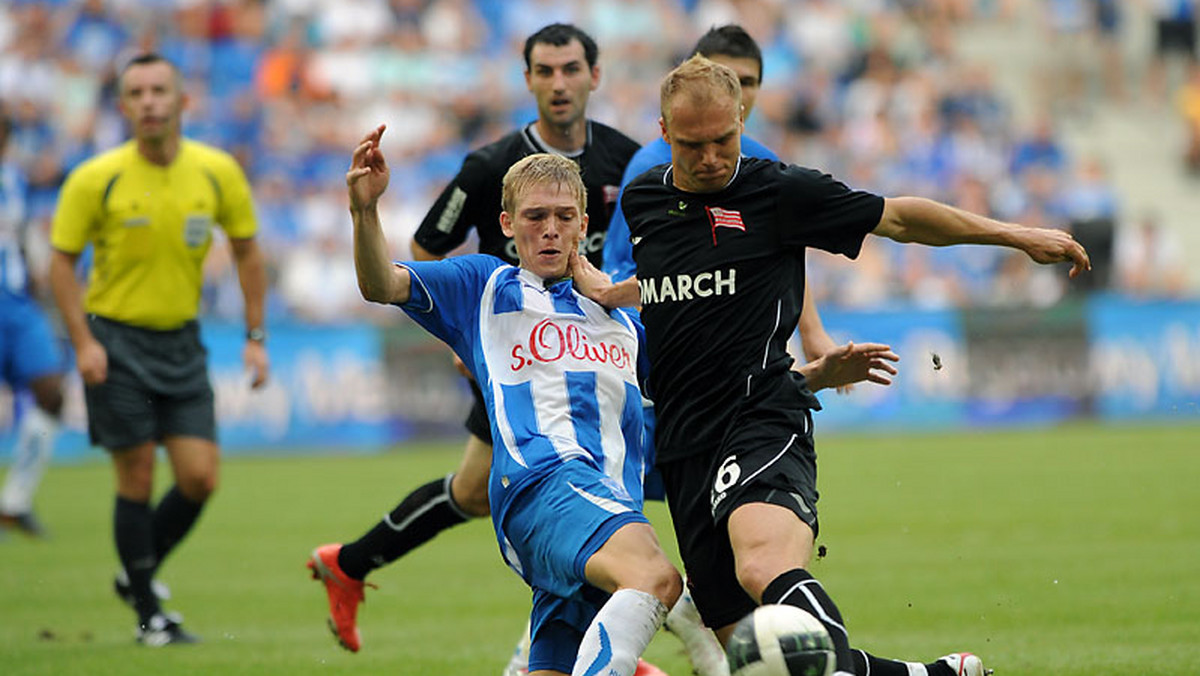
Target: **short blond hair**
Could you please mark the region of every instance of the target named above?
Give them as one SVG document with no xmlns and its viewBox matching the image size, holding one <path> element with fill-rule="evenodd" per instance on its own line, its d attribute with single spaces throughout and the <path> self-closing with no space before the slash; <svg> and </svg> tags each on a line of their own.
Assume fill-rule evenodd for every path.
<svg viewBox="0 0 1200 676">
<path fill-rule="evenodd" d="M 669 111 L 671 103 L 677 96 L 688 95 L 694 105 L 701 106 L 711 105 L 723 96 L 731 97 L 738 112 L 741 108 L 741 88 L 738 76 L 732 69 L 709 59 L 700 54 L 696 54 L 667 74 L 663 79 L 660 89 L 660 101 L 661 115 L 669 126 L 670 120 Z"/>
<path fill-rule="evenodd" d="M 567 188 L 575 198 L 581 214 L 586 212 L 587 202 L 586 188 L 583 183 L 579 166 L 572 160 L 562 156 L 546 153 L 538 153 L 524 157 L 509 168 L 502 180 L 502 209 L 510 214 L 514 214 L 519 198 L 535 185 L 550 184 Z"/>
</svg>

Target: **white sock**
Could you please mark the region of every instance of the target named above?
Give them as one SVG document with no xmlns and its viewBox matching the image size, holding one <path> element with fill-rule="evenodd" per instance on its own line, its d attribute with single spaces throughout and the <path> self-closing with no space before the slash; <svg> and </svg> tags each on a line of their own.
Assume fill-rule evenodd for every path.
<svg viewBox="0 0 1200 676">
<path fill-rule="evenodd" d="M 653 595 L 633 589 L 621 589 L 614 593 L 600 610 L 584 634 L 572 675 L 599 674 L 606 676 L 632 676 L 636 670 L 638 660 L 665 619 L 669 610 Z"/>
<path fill-rule="evenodd" d="M 37 406 L 32 406 L 24 413 L 18 426 L 17 438 L 13 451 L 13 459 L 0 495 L 0 511 L 12 515 L 29 512 L 32 508 L 33 498 L 50 458 L 52 448 L 60 426 L 57 420 Z"/>
<path fill-rule="evenodd" d="M 513 653 L 507 666 L 503 673 L 503 676 L 516 676 L 520 674 L 527 673 L 530 648 L 531 644 L 531 628 L 529 620 L 527 620 L 522 636 L 514 648 Z"/>
<path fill-rule="evenodd" d="M 729 676 L 730 672 L 726 655 L 715 634 L 704 625 L 690 594 L 686 588 L 667 616 L 666 623 L 667 629 L 681 640 L 693 668 L 698 676 Z"/>
</svg>

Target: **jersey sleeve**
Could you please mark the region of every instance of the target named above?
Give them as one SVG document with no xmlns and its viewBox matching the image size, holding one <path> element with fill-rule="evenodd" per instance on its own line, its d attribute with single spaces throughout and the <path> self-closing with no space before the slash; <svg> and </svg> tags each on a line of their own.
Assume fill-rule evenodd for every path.
<svg viewBox="0 0 1200 676">
<path fill-rule="evenodd" d="M 50 239 L 53 248 L 71 254 L 77 254 L 83 251 L 87 245 L 94 218 L 99 212 L 103 195 L 92 172 L 86 171 L 86 165 L 82 165 L 80 169 L 69 174 L 61 189 L 53 218 Z"/>
<path fill-rule="evenodd" d="M 231 155 L 222 155 L 217 166 L 216 176 L 220 186 L 221 202 L 217 220 L 230 239 L 249 239 L 257 234 L 257 224 L 250 185 L 242 168 Z"/>
<path fill-rule="evenodd" d="M 438 261 L 412 262 L 400 263 L 411 273 L 411 291 L 409 300 L 399 306 L 420 326 L 444 342 L 461 355 L 470 353 L 461 349 L 467 346 L 467 339 L 478 332 L 480 301 L 489 277 L 504 262 L 492 256 L 475 254 Z"/>
<path fill-rule="evenodd" d="M 779 161 L 778 156 L 771 150 L 761 143 L 748 136 L 742 136 L 742 154 L 749 157 L 764 159 L 774 161 Z"/>
<path fill-rule="evenodd" d="M 878 225 L 883 212 L 884 198 L 872 193 L 852 189 L 828 174 L 790 164 L 783 169 L 779 197 L 781 239 L 784 245 L 792 248 L 813 247 L 854 258 L 858 256 L 864 237 Z"/>
<path fill-rule="evenodd" d="M 501 178 L 491 171 L 482 157 L 476 152 L 467 156 L 457 175 L 442 191 L 414 234 L 414 239 L 422 248 L 435 255 L 446 255 L 464 242 L 471 228 L 477 226 L 483 210 L 480 200 L 491 191 L 487 190 L 487 181 L 499 182 Z"/>
<path fill-rule="evenodd" d="M 669 146 L 667 146 L 667 155 L 665 161 L 656 150 L 656 143 L 651 143 L 637 151 L 626 166 L 623 174 L 616 208 L 610 220 L 603 255 L 603 268 L 615 283 L 636 275 L 636 265 L 633 259 L 629 227 L 622 206 L 626 186 L 635 178 L 656 165 L 670 161 Z"/>
</svg>

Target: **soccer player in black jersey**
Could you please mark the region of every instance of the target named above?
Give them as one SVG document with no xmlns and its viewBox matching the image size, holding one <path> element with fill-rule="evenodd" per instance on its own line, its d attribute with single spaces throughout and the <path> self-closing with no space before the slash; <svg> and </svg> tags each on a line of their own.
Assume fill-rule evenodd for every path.
<svg viewBox="0 0 1200 676">
<path fill-rule="evenodd" d="M 629 226 L 638 276 L 614 285 L 577 255 L 574 264 L 576 285 L 607 307 L 641 305 L 650 362 L 649 393 L 658 411 L 657 456 L 692 596 L 706 622 L 725 642 L 737 622 L 759 604 L 780 603 L 798 606 L 818 618 L 828 629 L 837 649 L 837 674 L 926 673 L 930 676 L 986 673 L 976 655 L 956 654 L 929 665 L 906 665 L 852 651 L 840 613 L 819 582 L 807 571 L 817 530 L 816 468 L 811 411 L 820 407 L 803 375 L 792 372 L 785 345 L 801 309 L 805 248 L 814 247 L 855 258 L 867 234 L 936 246 L 971 243 L 1019 248 L 1040 264 L 1071 262 L 1071 278 L 1091 266 L 1085 250 L 1065 232 L 1002 223 L 919 197 L 886 198 L 853 189 L 818 171 L 740 156 L 742 117 L 738 79 L 732 70 L 695 56 L 666 76 L 661 87 L 662 131 L 672 150 L 672 163 L 649 170 L 626 187 L 621 207 Z"/>
<path fill-rule="evenodd" d="M 596 266 L 601 262 L 605 233 L 615 206 L 624 167 L 640 145 L 617 130 L 586 117 L 587 101 L 600 82 L 597 45 L 589 35 L 573 25 L 552 23 L 527 38 L 524 49 L 526 83 L 537 102 L 538 119 L 467 155 L 457 176 L 442 192 L 412 238 L 414 260 L 441 259 L 464 242 L 472 227 L 477 231 L 480 252 L 494 255 L 517 266 L 516 246 L 500 229 L 502 179 L 512 164 L 533 153 L 556 153 L 578 162 L 587 192 L 588 236 L 581 249 Z M 356 609 L 363 596 L 363 580 L 370 571 L 394 561 L 447 528 L 489 514 L 487 481 L 491 458 L 491 432 L 481 393 L 472 381 L 476 400 L 465 424 L 470 434 L 459 470 L 447 477 L 440 477 L 414 490 L 377 524 L 354 543 L 322 545 L 314 553 L 310 568 L 335 571 L 323 579 L 330 599 L 332 621 L 341 645 L 355 652 L 362 641 L 356 623 Z"/>
</svg>

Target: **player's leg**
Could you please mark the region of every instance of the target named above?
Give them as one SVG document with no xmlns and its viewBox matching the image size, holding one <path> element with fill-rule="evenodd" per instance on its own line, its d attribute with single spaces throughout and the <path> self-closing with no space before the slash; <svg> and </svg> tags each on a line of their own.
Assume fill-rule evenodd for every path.
<svg viewBox="0 0 1200 676">
<path fill-rule="evenodd" d="M 150 584 L 158 564 L 154 549 L 153 513 L 150 507 L 155 463 L 156 445 L 155 441 L 145 441 L 136 445 L 112 450 L 110 454 L 116 478 L 116 500 L 114 514 L 114 535 L 117 552 L 129 582 L 128 593 L 131 604 L 138 616 L 139 624 L 144 625 L 155 615 L 161 612 L 158 598 L 152 592 Z"/>
<path fill-rule="evenodd" d="M 668 610 L 677 602 L 682 590 L 682 581 L 678 572 L 663 553 L 652 527 L 647 523 L 628 523 L 613 533 L 599 550 L 589 558 L 585 567 L 585 575 L 591 584 L 611 594 L 584 634 L 573 675 L 600 673 L 633 674 L 637 667 L 638 659 L 665 620 Z"/>
<path fill-rule="evenodd" d="M 207 502 L 217 488 L 219 468 L 219 448 L 213 440 L 201 437 L 185 436 L 170 436 L 164 439 L 164 445 L 172 467 L 175 483 L 160 499 L 154 510 L 154 542 L 156 558 L 160 567 L 165 559 L 193 528 Z"/>
<path fill-rule="evenodd" d="M 219 467 L 219 449 L 216 439 L 216 419 L 214 395 L 209 378 L 205 353 L 198 349 L 198 335 L 194 336 L 192 330 L 186 329 L 171 337 L 178 342 L 178 352 L 188 354 L 184 373 L 179 382 L 159 397 L 157 409 L 158 431 L 170 462 L 175 483 L 161 498 L 154 511 L 154 541 L 158 566 L 191 531 L 205 505 L 217 488 Z"/>
<path fill-rule="evenodd" d="M 108 373 L 105 382 L 85 388 L 91 443 L 111 450 L 118 481 L 115 527 L 119 557 L 125 569 L 114 583 L 121 600 L 131 603 L 139 617 L 138 640 L 146 646 L 196 642 L 197 638 L 183 630 L 178 615 L 163 613 L 152 583 L 162 556 L 191 528 L 171 524 L 168 538 L 159 534 L 163 517 L 150 505 L 158 440 L 169 440 L 171 460 L 179 481 L 179 440 L 194 437 L 208 444 L 215 444 L 215 413 L 205 360 L 206 354 L 199 341 L 198 328 L 192 325 L 180 331 L 164 332 L 148 331 L 92 317 L 88 321 L 93 334 L 108 353 Z M 198 497 L 203 483 L 195 478 L 201 470 L 183 467 L 185 489 Z M 196 468 L 215 463 L 215 449 L 211 459 L 196 461 Z M 178 495 L 178 487 L 167 493 Z"/>
<path fill-rule="evenodd" d="M 364 599 L 364 580 L 369 573 L 400 558 L 445 530 L 474 518 L 488 515 L 488 481 L 491 459 L 490 428 L 481 391 L 470 381 L 476 400 L 465 424 L 470 433 L 458 471 L 448 476 L 435 479 L 415 489 L 375 525 L 355 541 L 345 544 L 327 544 L 316 547 L 307 564 L 314 577 L 324 583 L 330 608 L 330 627 L 340 644 L 355 653 L 361 646 L 361 634 L 357 626 L 357 607 Z"/>
<path fill-rule="evenodd" d="M 705 626 L 685 585 L 685 589 L 668 614 L 664 626 L 683 643 L 685 652 L 697 676 L 729 676 L 728 663 L 723 649 L 712 630 Z M 643 448 L 648 468 L 643 484 L 643 494 L 645 501 L 665 501 L 665 492 L 661 474 L 654 465 L 656 455 L 654 444 L 656 417 L 653 406 L 643 408 L 644 429 Z"/>
<path fill-rule="evenodd" d="M 816 472 L 808 421 L 798 421 L 794 433 L 781 434 L 789 429 L 786 415 L 772 434 L 771 425 L 759 424 L 731 447 L 743 449 L 722 459 L 713 485 L 714 495 L 724 493 L 727 497 L 716 511 L 718 517 L 727 513 L 727 531 L 738 585 L 758 604 L 778 603 L 796 606 L 808 612 L 824 624 L 834 642 L 838 673 L 880 676 L 953 676 L 951 656 L 930 664 L 911 663 L 881 658 L 851 647 L 845 622 L 833 599 L 807 569 L 811 561 L 817 525 L 815 480 Z M 734 627 L 729 623 L 716 631 L 724 643 Z"/>
<path fill-rule="evenodd" d="M 59 416 L 62 408 L 61 377 L 57 372 L 36 378 L 28 383 L 33 397 L 33 405 L 28 407 L 21 416 L 13 451 L 13 458 L 0 493 L 0 522 L 13 526 L 32 536 L 44 536 L 44 530 L 34 515 L 33 500 L 51 456 L 54 443 L 59 430 Z"/>
<path fill-rule="evenodd" d="M 338 564 L 351 579 L 363 580 L 371 571 L 389 564 L 430 540 L 442 531 L 476 517 L 487 515 L 487 485 L 492 447 L 472 434 L 466 444 L 460 467 L 456 473 L 430 481 L 411 492 L 373 527 L 357 540 L 343 545 L 338 556 Z"/>
<path fill-rule="evenodd" d="M 34 405 L 25 410 L 19 421 L 12 462 L 0 495 L 0 524 L 11 525 L 33 536 L 44 535 L 44 530 L 33 513 L 33 500 L 50 458 L 59 427 L 59 419 L 63 405 L 62 384 L 63 357 L 57 341 L 43 312 L 29 299 L 5 305 L 5 311 L 10 312 L 4 334 L 0 339 L 0 362 L 10 364 L 10 370 L 4 374 L 15 390 L 26 388 L 32 395 Z"/>
</svg>

